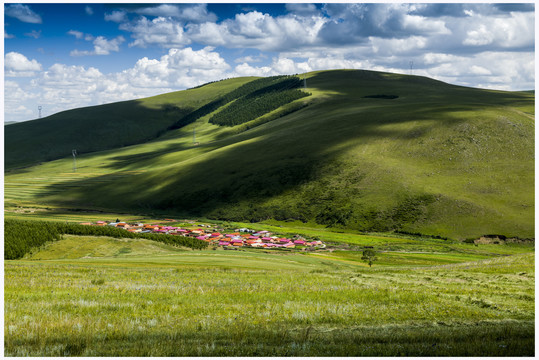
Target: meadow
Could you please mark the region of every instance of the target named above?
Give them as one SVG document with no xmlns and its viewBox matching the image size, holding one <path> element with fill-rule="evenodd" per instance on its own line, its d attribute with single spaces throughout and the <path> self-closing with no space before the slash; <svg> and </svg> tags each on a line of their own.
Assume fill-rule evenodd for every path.
<svg viewBox="0 0 539 360">
<path fill-rule="evenodd" d="M 12 236 L 13 258 L 4 261 L 4 356 L 535 356 L 534 187 L 534 93 L 491 91 L 454 86 L 422 77 L 366 71 L 341 70 L 306 73 L 308 95 L 275 109 L 262 104 L 266 114 L 249 114 L 249 94 L 264 90 L 258 86 L 280 79 L 237 78 L 145 99 L 68 111 L 44 119 L 6 127 L 6 169 L 4 181 L 4 214 L 7 224 L 20 220 L 66 223 L 64 227 L 42 223 L 40 227 L 56 229 L 49 240 L 28 233 L 23 243 Z M 72 223 L 102 220 L 153 223 L 174 217 L 172 225 L 210 222 L 226 229 L 246 227 L 289 236 L 297 234 L 322 240 L 328 247 L 320 251 L 202 248 L 185 243 L 80 232 Z M 486 234 L 506 235 L 513 242 L 477 245 L 474 240 Z M 377 257 L 371 268 L 362 258 L 363 249 L 373 249 Z M 241 107 L 241 124 L 230 126 Z M 71 150 L 78 149 L 75 168 Z M 223 118 L 222 127 L 210 121 Z"/>
<path fill-rule="evenodd" d="M 5 356 L 534 356 L 534 255 L 532 246 L 496 245 L 512 255 L 494 256 L 491 251 L 475 252 L 478 247 L 467 244 L 460 253 L 382 251 L 371 268 L 362 260 L 360 251 L 336 250 L 332 252 L 286 252 L 203 250 L 180 248 L 147 240 L 67 235 L 61 240 L 48 243 L 30 253 L 22 260 L 4 261 L 5 320 Z"/>
</svg>

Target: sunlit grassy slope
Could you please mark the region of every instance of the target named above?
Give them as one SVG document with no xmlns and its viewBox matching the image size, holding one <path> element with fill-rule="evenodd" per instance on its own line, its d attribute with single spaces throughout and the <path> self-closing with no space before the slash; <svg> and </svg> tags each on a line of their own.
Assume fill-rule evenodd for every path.
<svg viewBox="0 0 539 360">
<path fill-rule="evenodd" d="M 121 147 L 145 142 L 163 134 L 169 126 L 179 121 L 192 111 L 239 86 L 256 78 L 246 77 L 227 80 L 184 91 L 180 91 L 142 99 L 69 110 L 52 115 L 42 119 L 13 124 L 5 129 L 5 151 L 10 155 L 5 158 L 6 169 L 22 167 L 42 161 L 49 161 L 69 156 L 75 148 L 79 154 Z"/>
<path fill-rule="evenodd" d="M 245 125 L 229 128 L 208 124 L 209 115 L 178 130 L 168 132 L 158 140 L 128 147 L 79 156 L 77 173 L 73 173 L 71 157 L 6 174 L 5 199 L 8 205 L 35 204 L 170 214 L 195 215 L 239 221 L 259 221 L 269 219 L 310 221 L 333 226 L 366 231 L 400 231 L 436 235 L 459 239 L 495 234 L 525 238 L 534 238 L 534 94 L 527 92 L 501 92 L 459 87 L 421 77 L 365 71 L 340 71 L 311 72 L 307 76 L 307 90 L 313 94 L 288 105 L 297 107 L 298 102 L 309 106 L 250 129 Z M 367 96 L 398 95 L 396 99 Z M 231 84 L 232 80 L 206 86 Z M 193 131 L 200 145 L 193 145 Z M 6 160 L 12 156 L 6 146 Z"/>
</svg>

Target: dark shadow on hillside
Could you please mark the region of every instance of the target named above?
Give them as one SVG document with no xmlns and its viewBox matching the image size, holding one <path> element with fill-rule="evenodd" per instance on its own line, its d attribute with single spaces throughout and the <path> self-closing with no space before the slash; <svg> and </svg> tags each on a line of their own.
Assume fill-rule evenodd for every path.
<svg viewBox="0 0 539 360">
<path fill-rule="evenodd" d="M 78 154 L 85 154 L 93 152 L 113 149 L 147 142 L 164 134 L 171 125 L 179 121 L 193 110 L 189 108 L 180 108 L 171 104 L 162 105 L 156 108 L 151 108 L 143 105 L 137 100 L 117 103 L 66 111 L 38 120 L 19 123 L 5 128 L 4 145 L 6 169 L 21 167 L 71 156 L 72 150 L 76 149 Z"/>
<path fill-rule="evenodd" d="M 467 120 L 452 115 L 452 113 L 481 109 L 486 106 L 510 105 L 514 102 L 530 105 L 512 93 L 485 92 L 452 86 L 431 80 L 411 79 L 412 85 L 399 79 L 386 78 L 376 73 L 354 72 L 321 73 L 308 80 L 308 87 L 335 92 L 325 102 L 303 109 L 301 120 L 273 124 L 270 133 L 264 127 L 252 129 L 248 134 L 241 134 L 210 144 L 218 150 L 201 156 L 178 169 L 170 166 L 167 171 L 156 171 L 119 178 L 112 174 L 84 180 L 52 185 L 40 195 L 54 202 L 76 204 L 81 207 L 88 206 L 107 207 L 112 210 L 157 211 L 256 221 L 272 217 L 305 219 L 314 214 L 308 208 L 314 204 L 282 204 L 294 208 L 290 210 L 260 205 L 273 197 L 295 191 L 305 184 L 319 179 L 321 168 L 331 165 L 342 154 L 358 144 L 385 138 L 410 138 L 409 132 L 390 129 L 386 125 L 425 120 L 426 126 L 448 126 Z M 117 169 L 156 162 L 171 152 L 185 150 L 181 145 L 170 145 L 164 148 L 142 154 L 116 157 L 110 167 Z M 361 96 L 373 94 L 388 93 L 398 95 L 398 99 L 388 101 L 384 99 L 362 99 Z M 66 189 L 62 196 L 58 198 L 58 186 Z M 327 195 L 323 188 L 320 194 L 321 199 Z M 436 118 L 444 119 L 431 125 Z M 240 141 L 256 138 L 256 141 Z"/>
<path fill-rule="evenodd" d="M 180 144 L 170 144 L 167 146 L 157 150 L 144 152 L 131 155 L 123 155 L 110 158 L 110 160 L 113 162 L 105 167 L 119 170 L 128 168 L 134 170 L 140 167 L 146 167 L 156 163 L 159 158 L 172 153 L 185 150 L 191 148 L 191 146 Z"/>
</svg>

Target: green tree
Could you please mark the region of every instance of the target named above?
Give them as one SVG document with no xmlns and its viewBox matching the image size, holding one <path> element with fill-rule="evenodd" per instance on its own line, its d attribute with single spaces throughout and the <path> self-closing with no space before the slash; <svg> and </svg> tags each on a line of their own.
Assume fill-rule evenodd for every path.
<svg viewBox="0 0 539 360">
<path fill-rule="evenodd" d="M 370 249 L 367 249 L 363 251 L 363 254 L 361 259 L 365 261 L 369 264 L 369 267 L 371 267 L 373 263 L 373 262 L 377 260 L 376 253 L 375 251 Z"/>
</svg>

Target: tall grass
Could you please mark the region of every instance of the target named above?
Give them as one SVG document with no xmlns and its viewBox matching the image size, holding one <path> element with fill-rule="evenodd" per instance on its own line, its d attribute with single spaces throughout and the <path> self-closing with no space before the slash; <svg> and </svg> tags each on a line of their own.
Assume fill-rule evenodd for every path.
<svg viewBox="0 0 539 360">
<path fill-rule="evenodd" d="M 358 266 L 330 266 L 312 258 L 309 267 L 283 270 L 291 256 L 263 255 L 272 261 L 254 263 L 242 268 L 243 254 L 220 254 L 229 258 L 227 265 L 213 262 L 211 252 L 196 265 L 183 261 L 181 254 L 168 261 L 123 258 L 61 262 L 11 261 L 5 262 L 5 355 L 10 356 L 343 356 L 534 356 L 534 254 L 513 256 L 466 264 L 426 268 L 374 269 Z"/>
</svg>

